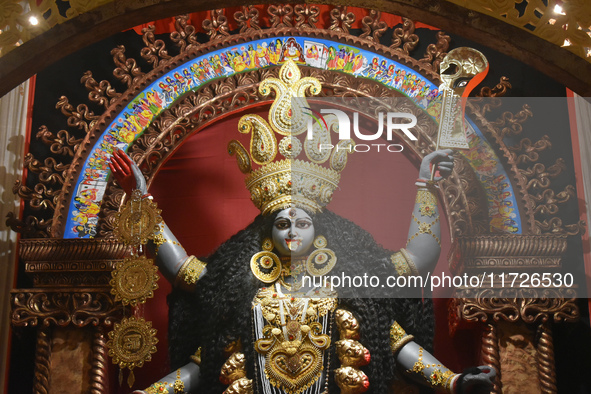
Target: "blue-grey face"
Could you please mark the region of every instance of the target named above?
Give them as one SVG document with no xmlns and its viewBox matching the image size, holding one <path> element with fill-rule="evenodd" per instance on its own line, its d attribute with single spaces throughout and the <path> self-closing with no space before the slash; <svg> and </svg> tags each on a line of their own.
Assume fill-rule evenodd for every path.
<svg viewBox="0 0 591 394">
<path fill-rule="evenodd" d="M 285 256 L 300 256 L 308 252 L 313 243 L 315 235 L 314 226 L 311 218 L 305 211 L 299 208 L 287 208 L 277 213 L 274 222 L 272 232 L 272 238 L 275 246 L 280 255 Z"/>
</svg>

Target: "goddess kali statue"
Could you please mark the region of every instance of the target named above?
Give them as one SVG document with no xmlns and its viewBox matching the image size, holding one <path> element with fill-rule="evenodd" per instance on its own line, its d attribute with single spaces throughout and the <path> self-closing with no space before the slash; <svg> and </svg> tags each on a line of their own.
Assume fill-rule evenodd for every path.
<svg viewBox="0 0 591 394">
<path fill-rule="evenodd" d="M 470 393 L 490 389 L 496 372 L 485 366 L 474 368 L 460 374 L 453 373 L 428 352 L 433 327 L 430 300 L 397 297 L 395 288 L 387 298 L 342 297 L 336 291 L 306 279 L 334 275 L 375 275 L 379 277 L 425 275 L 434 269 L 440 253 L 440 223 L 434 191 L 438 181 L 450 175 L 454 165 L 453 150 L 438 150 L 425 156 L 420 165 L 417 194 L 406 247 L 394 253 L 377 245 L 370 234 L 353 223 L 325 209 L 337 187 L 353 141 L 339 141 L 335 150 L 319 149 L 319 142 L 329 140 L 332 127 L 314 126 L 314 138 L 301 142 L 297 135 L 304 135 L 308 125 L 303 112 L 306 94 L 319 94 L 321 82 L 311 77 L 302 78 L 296 64 L 288 60 L 280 69 L 279 78 L 268 78 L 260 84 L 260 93 L 267 96 L 273 88 L 277 96 L 270 109 L 268 121 L 257 115 L 245 115 L 239 120 L 238 131 L 252 134 L 249 153 L 239 141 L 230 141 L 229 152 L 236 155 L 253 202 L 261 212 L 250 225 L 226 241 L 209 257 L 201 259 L 188 255 L 165 223 L 148 247 L 161 271 L 175 288 L 170 297 L 169 335 L 171 364 L 175 370 L 139 393 L 252 393 L 281 394 L 341 393 L 346 394 L 396 392 L 397 380 L 409 378 L 421 385 L 451 393 Z M 110 164 L 113 174 L 129 196 L 133 189 L 139 189 L 145 198 L 151 198 L 140 170 L 123 151 L 116 151 Z M 441 175 L 431 181 L 432 165 Z M 303 150 L 307 159 L 298 159 Z"/>
</svg>

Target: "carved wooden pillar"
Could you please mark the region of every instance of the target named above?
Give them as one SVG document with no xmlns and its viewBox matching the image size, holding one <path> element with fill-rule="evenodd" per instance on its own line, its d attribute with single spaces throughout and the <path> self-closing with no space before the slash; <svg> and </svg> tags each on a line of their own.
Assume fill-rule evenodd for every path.
<svg viewBox="0 0 591 394">
<path fill-rule="evenodd" d="M 25 271 L 33 278 L 34 289 L 17 289 L 12 292 L 12 323 L 16 326 L 37 326 L 37 343 L 35 359 L 34 393 L 44 394 L 63 393 L 104 393 L 108 391 L 105 328 L 121 318 L 122 306 L 114 302 L 109 285 L 112 270 L 116 261 L 124 258 L 127 248 L 120 243 L 109 240 L 85 240 L 36 239 L 21 241 L 21 264 L 25 264 Z"/>
<path fill-rule="evenodd" d="M 526 287 L 521 283 L 521 278 L 531 278 L 533 273 L 560 273 L 561 257 L 566 249 L 566 237 L 558 235 L 491 235 L 458 238 L 454 245 L 452 268 L 456 274 L 464 273 L 482 278 L 483 285 L 478 288 L 460 288 L 455 291 L 455 298 L 451 304 L 450 313 L 454 319 L 449 327 L 453 330 L 464 322 L 479 322 L 484 324 L 481 353 L 482 362 L 495 368 L 499 373 L 493 393 L 557 393 L 551 325 L 555 322 L 572 322 L 579 318 L 575 289 L 559 286 L 554 281 L 551 286 Z M 524 274 L 516 284 L 507 279 L 507 273 Z M 501 279 L 505 273 L 505 282 Z"/>
</svg>

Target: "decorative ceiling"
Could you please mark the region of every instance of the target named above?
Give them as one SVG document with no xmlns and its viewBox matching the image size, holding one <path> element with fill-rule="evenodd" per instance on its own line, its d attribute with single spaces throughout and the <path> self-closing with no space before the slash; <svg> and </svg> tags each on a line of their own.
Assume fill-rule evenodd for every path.
<svg viewBox="0 0 591 394">
<path fill-rule="evenodd" d="M 494 1 L 490 0 L 468 1 L 464 0 L 434 1 L 389 0 L 379 3 L 355 0 L 346 2 L 349 6 L 368 7 L 432 25 L 451 33 L 465 37 L 509 55 L 549 75 L 583 96 L 591 96 L 591 4 L 584 0 L 573 0 L 566 2 L 555 0 Z M 129 0 L 125 1 L 93 0 L 72 0 L 68 2 L 57 0 L 0 0 L 3 10 L 0 16 L 0 97 L 23 81 L 59 59 L 105 37 L 143 23 L 188 12 L 208 11 L 211 3 L 205 1 Z M 223 0 L 217 3 L 220 8 L 240 7 L 244 2 L 233 0 Z M 339 0 L 328 0 L 319 3 L 338 5 L 346 3 Z"/>
</svg>

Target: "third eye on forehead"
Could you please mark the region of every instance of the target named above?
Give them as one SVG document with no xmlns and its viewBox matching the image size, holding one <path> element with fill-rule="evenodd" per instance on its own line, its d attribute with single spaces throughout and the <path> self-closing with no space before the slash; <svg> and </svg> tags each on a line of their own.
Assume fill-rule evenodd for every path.
<svg viewBox="0 0 591 394">
<path fill-rule="evenodd" d="M 293 209 L 283 211 L 279 213 L 278 214 L 275 220 L 275 221 L 284 220 L 296 221 L 297 220 L 307 220 L 311 221 L 311 219 L 306 212 L 302 211 L 299 212 L 292 208 Z"/>
</svg>

